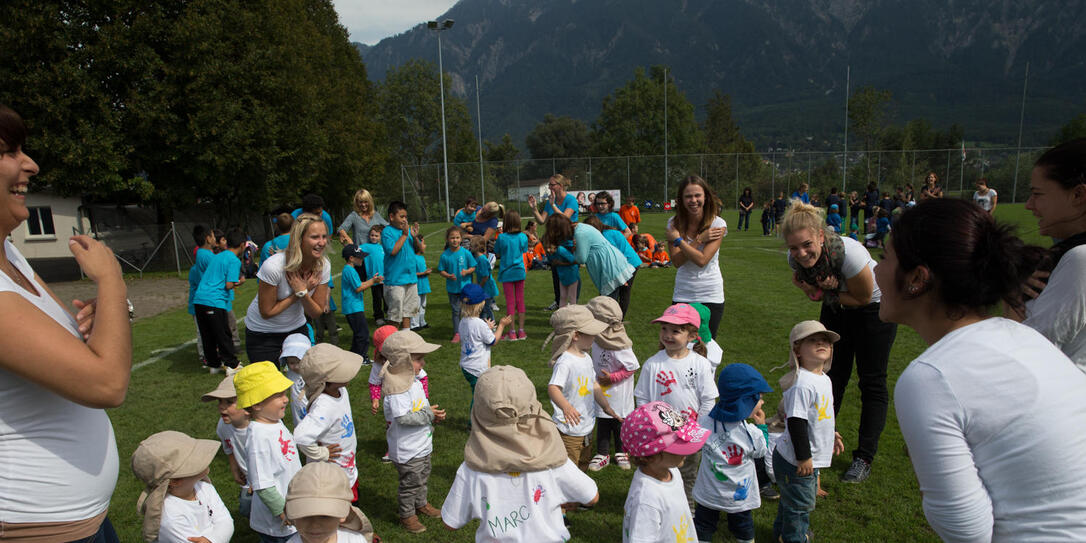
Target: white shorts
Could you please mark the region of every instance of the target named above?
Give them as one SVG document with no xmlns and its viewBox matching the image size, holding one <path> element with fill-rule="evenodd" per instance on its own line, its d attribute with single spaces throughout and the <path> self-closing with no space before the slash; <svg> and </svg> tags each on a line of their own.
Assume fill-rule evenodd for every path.
<svg viewBox="0 0 1086 543">
<path fill-rule="evenodd" d="M 384 295 L 386 306 L 386 314 L 387 320 L 397 323 L 401 322 L 403 319 L 415 317 L 419 311 L 420 301 L 417 291 L 417 284 L 410 284 L 406 285 L 385 285 Z"/>
</svg>

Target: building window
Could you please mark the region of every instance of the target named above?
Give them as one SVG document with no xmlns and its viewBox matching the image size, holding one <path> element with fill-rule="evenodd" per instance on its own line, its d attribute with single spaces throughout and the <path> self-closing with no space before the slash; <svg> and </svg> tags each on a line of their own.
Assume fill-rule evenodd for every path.
<svg viewBox="0 0 1086 543">
<path fill-rule="evenodd" d="M 30 236 L 51 236 L 55 237 L 55 230 L 51 208 L 47 207 L 29 207 L 30 216 L 27 222 L 30 234 Z"/>
</svg>

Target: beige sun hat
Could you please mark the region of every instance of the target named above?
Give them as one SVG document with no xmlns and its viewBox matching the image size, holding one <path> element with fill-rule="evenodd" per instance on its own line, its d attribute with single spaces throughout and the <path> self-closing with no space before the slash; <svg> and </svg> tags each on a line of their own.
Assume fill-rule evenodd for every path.
<svg viewBox="0 0 1086 543">
<path fill-rule="evenodd" d="M 329 516 L 346 519 L 339 526 L 364 534 L 367 541 L 372 540 L 374 530 L 372 524 L 362 511 L 351 505 L 353 495 L 348 477 L 343 469 L 334 463 L 326 462 L 311 462 L 302 467 L 293 477 L 289 483 L 285 501 L 284 513 L 288 520 L 294 521 L 300 518 L 315 516 Z"/>
<path fill-rule="evenodd" d="M 622 311 L 618 302 L 610 297 L 601 295 L 590 300 L 587 307 L 595 319 L 604 323 L 608 326 L 604 331 L 597 335 L 596 342 L 603 350 L 615 351 L 632 348 L 632 341 L 627 335 L 622 318 Z"/>
<path fill-rule="evenodd" d="M 215 389 L 205 394 L 201 398 L 201 402 L 210 402 L 217 401 L 221 399 L 225 399 L 236 398 L 237 394 L 233 382 L 233 375 L 224 378 Z"/>
<path fill-rule="evenodd" d="M 553 340 L 551 356 L 548 362 L 552 366 L 557 358 L 568 349 L 572 342 L 574 332 L 579 332 L 596 337 L 608 328 L 608 324 L 595 319 L 591 311 L 584 305 L 571 304 L 557 310 L 550 316 L 551 333 L 543 343 L 543 347 Z"/>
<path fill-rule="evenodd" d="M 383 381 L 382 387 L 385 394 L 398 394 L 407 391 L 415 379 L 415 373 L 411 361 L 411 354 L 425 354 L 437 350 L 441 346 L 426 342 L 421 336 L 411 330 L 400 330 L 390 335 L 382 344 L 381 351 L 387 362 L 382 369 L 380 375 Z"/>
<path fill-rule="evenodd" d="M 167 493 L 170 480 L 195 476 L 207 469 L 217 453 L 220 445 L 218 441 L 193 438 L 183 433 L 174 431 L 164 431 L 152 435 L 142 441 L 132 455 L 131 466 L 134 474 L 145 486 L 137 501 L 137 510 L 144 518 L 142 534 L 145 541 L 155 541 L 159 534 L 163 504 Z"/>
<path fill-rule="evenodd" d="M 568 458 L 557 428 L 538 400 L 534 386 L 523 370 L 514 366 L 492 366 L 480 376 L 475 387 L 474 403 L 471 413 L 471 432 L 464 449 L 464 462 L 475 471 L 489 473 L 522 472 L 538 471 L 563 465 Z"/>
<path fill-rule="evenodd" d="M 364 357 L 329 343 L 320 343 L 309 348 L 301 360 L 299 367 L 299 372 L 305 382 L 305 394 L 310 404 L 323 392 L 326 383 L 347 383 L 356 376 L 364 362 Z"/>
</svg>

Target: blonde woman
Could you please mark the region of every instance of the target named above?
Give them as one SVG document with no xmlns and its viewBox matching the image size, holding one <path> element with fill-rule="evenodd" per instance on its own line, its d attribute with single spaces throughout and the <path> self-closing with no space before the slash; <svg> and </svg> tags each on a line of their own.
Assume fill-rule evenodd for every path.
<svg viewBox="0 0 1086 543">
<path fill-rule="evenodd" d="M 292 228 L 290 242 L 285 252 L 274 254 L 263 263 L 257 274 L 259 282 L 258 293 L 248 308 L 246 318 L 246 352 L 251 362 L 264 361 L 278 361 L 283 341 L 292 333 L 308 334 L 305 326 L 307 316 L 316 319 L 322 314 L 329 297 L 328 283 L 331 273 L 331 265 L 325 254 L 328 240 L 327 227 L 318 215 L 302 214 L 297 217 Z"/>
<path fill-rule="evenodd" d="M 370 228 L 376 225 L 387 225 L 388 223 L 376 210 L 373 198 L 369 191 L 365 189 L 358 189 L 353 198 L 353 210 L 344 220 L 337 230 L 338 237 L 343 245 L 352 244 L 360 245 L 367 242 Z"/>
<path fill-rule="evenodd" d="M 504 206 L 492 201 L 479 207 L 472 221 L 466 229 L 473 236 L 482 236 L 488 241 L 493 240 L 497 233 L 499 219 L 504 217 Z"/>
<path fill-rule="evenodd" d="M 573 223 L 577 223 L 579 205 L 575 196 L 567 192 L 571 185 L 571 180 L 560 174 L 556 174 L 549 179 L 548 186 L 550 193 L 547 201 L 544 205 L 542 213 L 537 206 L 537 200 L 533 194 L 528 197 L 528 203 L 538 223 L 545 224 L 547 217 L 554 213 L 564 214 Z M 551 267 L 552 286 L 554 294 L 554 302 L 546 309 L 553 310 L 558 308 L 560 298 L 559 279 L 556 267 Z"/>
</svg>

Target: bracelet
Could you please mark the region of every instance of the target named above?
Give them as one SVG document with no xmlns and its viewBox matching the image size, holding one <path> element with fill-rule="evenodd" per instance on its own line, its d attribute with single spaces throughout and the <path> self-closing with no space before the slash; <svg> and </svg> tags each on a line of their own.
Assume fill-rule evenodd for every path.
<svg viewBox="0 0 1086 543">
<path fill-rule="evenodd" d="M 672 242 L 674 247 L 680 247 L 681 244 L 683 240 L 681 237 L 676 239 Z"/>
</svg>

